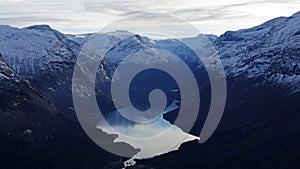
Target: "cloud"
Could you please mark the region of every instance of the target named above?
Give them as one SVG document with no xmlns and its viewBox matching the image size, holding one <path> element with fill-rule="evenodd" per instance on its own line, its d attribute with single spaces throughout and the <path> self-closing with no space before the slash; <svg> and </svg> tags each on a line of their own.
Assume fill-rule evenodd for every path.
<svg viewBox="0 0 300 169">
<path fill-rule="evenodd" d="M 17 2 L 21 2 L 25 0 L 2 0 L 2 2 L 10 2 L 14 3 Z"/>
<path fill-rule="evenodd" d="M 254 26 L 273 18 L 280 16 L 288 16 L 300 10 L 300 1 L 298 0 L 233 0 L 188 0 L 165 0 L 163 1 L 155 0 L 68 0 L 64 1 L 56 0 L 0 0 L 0 24 L 7 24 L 20 27 L 36 24 L 40 24 L 44 23 L 49 24 L 53 27 L 67 33 L 80 33 L 90 31 L 97 31 L 114 20 L 127 16 L 139 14 L 152 13 L 162 13 L 172 15 L 189 22 L 196 26 L 205 33 L 221 34 L 227 30 L 235 30 L 239 28 L 245 28 Z M 142 15 L 146 20 L 147 15 Z"/>
</svg>

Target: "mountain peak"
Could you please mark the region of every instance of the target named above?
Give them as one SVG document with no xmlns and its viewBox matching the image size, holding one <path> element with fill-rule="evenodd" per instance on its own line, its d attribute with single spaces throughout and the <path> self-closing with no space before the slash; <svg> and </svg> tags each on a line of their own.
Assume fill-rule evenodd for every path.
<svg viewBox="0 0 300 169">
<path fill-rule="evenodd" d="M 300 17 L 300 11 L 296 12 L 296 13 L 291 16 L 293 17 Z"/>
<path fill-rule="evenodd" d="M 0 29 L 18 29 L 18 28 L 7 25 L 0 25 Z"/>
<path fill-rule="evenodd" d="M 131 36 L 134 35 L 134 34 L 126 30 L 114 30 L 116 31 L 108 32 L 106 33 L 123 39 Z"/>
<path fill-rule="evenodd" d="M 48 30 L 52 30 L 52 29 L 49 25 L 43 24 L 41 25 L 35 25 L 27 27 L 24 28 L 27 29 L 35 29 Z"/>
<path fill-rule="evenodd" d="M 126 33 L 130 33 L 130 34 L 132 33 L 126 30 L 120 30 L 118 29 L 113 32 Z"/>
</svg>

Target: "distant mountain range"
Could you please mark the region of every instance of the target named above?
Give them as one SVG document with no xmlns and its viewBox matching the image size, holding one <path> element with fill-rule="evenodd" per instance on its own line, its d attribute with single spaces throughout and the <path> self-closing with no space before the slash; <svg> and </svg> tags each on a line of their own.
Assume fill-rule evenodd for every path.
<svg viewBox="0 0 300 169">
<path fill-rule="evenodd" d="M 88 41 L 92 37 L 105 48 L 110 44 L 118 43 L 106 53 L 106 58 L 101 64 L 99 69 L 97 83 L 106 89 L 97 89 L 97 96 L 106 111 L 110 111 L 113 104 L 107 86 L 117 65 L 128 55 L 136 52 L 144 48 L 155 48 L 167 50 L 174 53 L 192 67 L 195 75 L 204 78 L 198 79 L 205 103 L 200 109 L 201 114 L 198 118 L 192 133 L 198 134 L 205 120 L 209 104 L 210 90 L 209 80 L 202 65 L 192 51 L 180 41 L 191 42 L 199 37 L 189 37 L 178 40 L 174 39 L 156 40 L 125 31 L 118 31 L 107 33 L 95 33 L 80 35 L 66 35 L 46 25 L 37 25 L 19 29 L 1 24 L 0 29 L 0 149 L 1 156 L 0 161 L 5 168 L 104 168 L 119 168 L 123 165 L 119 158 L 102 150 L 92 143 L 82 130 L 77 120 L 72 100 L 72 77 L 76 59 L 81 49 Z M 219 37 L 212 35 L 206 35 L 216 49 L 224 66 L 228 84 L 228 96 L 224 116 L 218 129 L 211 140 L 203 144 L 193 143 L 187 143 L 178 151 L 147 160 L 138 161 L 136 168 L 158 168 L 169 169 L 196 168 L 278 168 L 291 169 L 300 167 L 300 111 L 300 11 L 290 17 L 280 17 L 253 28 L 227 32 Z M 165 116 L 170 121 L 174 120 L 174 116 Z"/>
</svg>

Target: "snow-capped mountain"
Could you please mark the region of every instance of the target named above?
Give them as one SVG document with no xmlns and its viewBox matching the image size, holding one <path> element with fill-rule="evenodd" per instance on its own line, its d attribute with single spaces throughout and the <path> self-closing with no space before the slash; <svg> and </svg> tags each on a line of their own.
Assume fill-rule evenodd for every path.
<svg viewBox="0 0 300 169">
<path fill-rule="evenodd" d="M 75 60 L 76 58 L 74 53 L 78 52 L 76 46 L 78 46 L 76 43 L 64 37 L 64 35 L 52 29 L 46 25 L 40 25 L 36 26 L 33 26 L 20 29 L 7 26 L 0 26 L 0 50 L 3 56 L 4 61 L 10 66 L 17 72 L 22 75 L 27 77 L 31 77 L 35 75 L 40 74 L 48 68 L 63 67 L 69 63 Z"/>
<path fill-rule="evenodd" d="M 218 38 L 215 43 L 223 63 L 228 78 L 238 78 L 257 79 L 261 79 L 260 83 L 275 84 L 287 87 L 293 90 L 299 91 L 300 73 L 300 47 L 300 13 L 297 13 L 290 17 L 282 17 L 274 19 L 256 27 L 248 29 L 243 29 L 235 32 L 229 31 Z"/>
<path fill-rule="evenodd" d="M 149 40 L 149 38 L 139 36 L 126 31 L 118 30 L 116 32 L 102 33 L 101 34 L 95 33 L 79 35 L 64 35 L 46 25 L 38 25 L 20 29 L 7 26 L 0 26 L 0 49 L 4 61 L 18 73 L 27 78 L 34 78 L 34 76 L 49 74 L 56 72 L 67 74 L 65 69 L 71 69 L 75 63 L 76 57 L 79 54 L 81 47 L 85 45 L 91 37 L 98 44 L 103 48 L 96 50 L 107 51 L 106 56 L 109 62 L 120 63 L 126 56 L 144 48 L 155 48 L 168 50 L 176 54 L 184 60 L 191 62 L 195 62 L 195 57 L 193 52 L 185 45 L 179 41 L 174 39 L 160 40 Z M 290 17 L 280 17 L 253 28 L 240 30 L 235 32 L 229 31 L 219 37 L 211 35 L 207 35 L 208 39 L 215 45 L 222 60 L 228 78 L 242 77 L 247 78 L 266 78 L 265 82 L 288 83 L 295 86 L 294 82 L 298 80 L 298 76 L 300 69 L 298 56 L 300 51 L 296 49 L 299 45 L 300 31 L 297 25 L 300 23 L 300 14 L 298 13 Z M 199 37 L 181 39 L 182 41 L 190 43 L 198 39 Z M 57 81 L 57 85 L 62 85 L 64 81 Z"/>
<path fill-rule="evenodd" d="M 124 30 L 117 30 L 113 32 L 99 33 L 92 33 L 84 34 L 72 35 L 70 34 L 66 35 L 66 37 L 73 41 L 74 41 L 82 45 L 86 44 L 87 41 L 92 37 L 95 39 L 99 40 L 100 43 L 102 40 L 102 44 L 105 45 L 106 43 L 109 44 L 109 43 L 110 42 L 104 40 L 107 39 L 105 40 L 109 39 L 111 41 L 110 43 L 117 42 L 118 40 L 126 38 L 130 36 L 134 35 L 134 34 L 128 31 Z"/>
<path fill-rule="evenodd" d="M 73 69 L 76 59 L 76 57 L 80 50 L 80 45 L 77 43 L 68 39 L 61 33 L 53 29 L 46 25 L 37 25 L 20 29 L 7 26 L 0 26 L 0 49 L 4 61 L 21 76 L 28 80 L 33 84 L 49 99 L 54 103 L 60 111 L 65 112 L 66 116 L 75 117 L 71 111 L 72 107 L 71 96 L 71 81 Z"/>
</svg>

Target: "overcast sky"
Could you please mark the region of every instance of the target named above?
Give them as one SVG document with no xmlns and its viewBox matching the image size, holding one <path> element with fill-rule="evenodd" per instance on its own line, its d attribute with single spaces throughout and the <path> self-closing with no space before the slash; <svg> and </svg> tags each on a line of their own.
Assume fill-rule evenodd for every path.
<svg viewBox="0 0 300 169">
<path fill-rule="evenodd" d="M 136 13 L 152 12 L 153 13 L 165 13 L 173 15 L 186 21 L 192 24 L 196 27 L 203 33 L 209 33 L 219 35 L 228 30 L 237 30 L 243 28 L 248 28 L 262 23 L 273 18 L 281 16 L 289 16 L 296 12 L 300 11 L 300 0 L 160 0 L 79 0 L 68 0 L 64 1 L 60 0 L 0 0 L 0 24 L 3 24 L 21 27 L 37 24 L 48 24 L 52 27 L 66 33 L 76 33 L 96 32 L 106 25 L 125 16 Z"/>
</svg>

